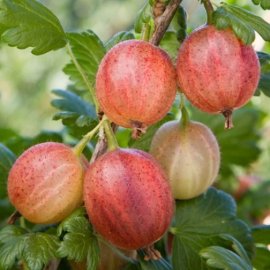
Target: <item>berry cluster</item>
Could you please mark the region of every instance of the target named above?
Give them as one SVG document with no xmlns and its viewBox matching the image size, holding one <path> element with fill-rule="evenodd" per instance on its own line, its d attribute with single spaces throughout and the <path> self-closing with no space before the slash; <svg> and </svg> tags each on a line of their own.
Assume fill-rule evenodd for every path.
<svg viewBox="0 0 270 270">
<path fill-rule="evenodd" d="M 150 154 L 136 149 L 122 149 L 117 147 L 101 156 L 89 166 L 72 148 L 63 144 L 50 142 L 34 146 L 23 153 L 16 161 L 10 172 L 8 182 L 8 190 L 10 201 L 25 218 L 34 223 L 56 223 L 64 219 L 81 204 L 84 203 L 90 220 L 97 232 L 117 247 L 129 250 L 147 247 L 162 237 L 169 226 L 173 216 L 175 199 L 190 199 L 203 193 L 216 179 L 220 163 L 220 154 L 217 141 L 211 130 L 201 123 L 189 121 L 183 107 L 181 120 L 166 123 L 158 130 L 153 139 Z M 170 110 L 175 98 L 178 86 L 192 104 L 202 110 L 211 113 L 221 113 L 225 115 L 227 128 L 232 127 L 231 116 L 233 110 L 244 105 L 253 95 L 258 83 L 260 72 L 259 63 L 255 52 L 251 46 L 244 45 L 230 29 L 218 30 L 213 26 L 204 26 L 191 34 L 183 43 L 179 51 L 176 68 L 167 53 L 148 42 L 135 40 L 121 42 L 109 51 L 100 64 L 96 79 L 96 96 L 101 109 L 108 119 L 118 125 L 138 131 L 143 131 L 149 126 L 161 120 Z"/>
</svg>

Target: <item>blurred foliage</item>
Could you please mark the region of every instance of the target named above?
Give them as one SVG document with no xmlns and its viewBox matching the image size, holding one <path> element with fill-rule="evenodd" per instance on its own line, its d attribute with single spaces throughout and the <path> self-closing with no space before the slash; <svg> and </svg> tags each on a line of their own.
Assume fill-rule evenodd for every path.
<svg viewBox="0 0 270 270">
<path fill-rule="evenodd" d="M 6 181 L 9 170 L 17 156 L 32 145 L 49 140 L 73 144 L 97 124 L 97 116 L 85 86 L 94 87 L 95 74 L 99 63 L 106 51 L 119 41 L 133 38 L 133 34 L 130 30 L 136 17 L 136 35 L 140 34 L 145 23 L 154 24 L 150 16 L 148 4 L 137 17 L 137 12 L 143 5 L 144 1 L 110 0 L 94 1 L 82 0 L 74 1 L 70 0 L 60 1 L 45 0 L 41 2 L 57 15 L 66 32 L 65 37 L 69 40 L 74 59 L 68 63 L 68 55 L 62 50 L 43 55 L 37 58 L 31 54 L 29 49 L 20 52 L 1 43 L 0 58 L 0 143 L 0 178 L 0 228 L 13 210 L 6 197 Z M 262 93 L 243 108 L 234 112 L 235 129 L 224 131 L 224 120 L 221 116 L 205 114 L 193 108 L 189 108 L 192 119 L 203 122 L 211 128 L 219 141 L 222 162 L 219 179 L 216 186 L 234 195 L 241 186 L 240 175 L 255 174 L 260 178 L 256 183 L 249 182 L 238 198 L 238 213 L 233 198 L 222 191 L 211 188 L 204 194 L 195 199 L 177 202 L 175 220 L 171 232 L 175 234 L 173 242 L 174 247 L 172 262 L 176 269 L 183 265 L 192 265 L 192 269 L 213 267 L 230 270 L 235 263 L 241 265 L 243 269 L 251 269 L 252 241 L 250 228 L 237 218 L 236 214 L 250 224 L 262 223 L 270 208 L 269 200 L 270 182 L 262 179 L 270 179 L 269 163 L 270 159 L 270 118 L 269 93 L 269 56 L 261 53 L 259 57 L 264 68 L 259 88 Z M 58 226 L 58 236 L 54 228 L 34 227 L 37 232 L 31 233 L 21 229 L 18 225 L 5 227 L 0 232 L 0 269 L 14 264 L 17 259 L 23 259 L 30 269 L 41 269 L 50 260 L 59 256 L 75 260 L 87 260 L 89 269 L 94 269 L 99 259 L 97 238 L 85 215 L 84 210 L 79 209 Z M 185 9 L 179 9 L 168 32 L 164 36 L 161 45 L 169 54 L 175 60 L 180 43 L 189 31 L 205 22 L 205 14 L 198 0 L 184 2 Z M 152 126 L 137 140 L 130 139 L 130 130 L 118 128 L 116 135 L 121 147 L 134 147 L 148 151 L 154 132 L 165 122 L 179 118 L 179 99 L 177 99 L 170 113 L 158 123 Z M 270 262 L 266 259 L 269 252 L 266 248 L 270 238 L 261 246 L 261 241 L 270 230 L 258 228 L 252 231 L 256 244 L 257 255 L 254 259 L 254 265 L 266 270 Z M 166 259 L 153 262 L 146 262 L 141 259 L 129 265 L 127 269 L 173 269 Z M 48 44 L 46 48 L 27 39 L 21 39 L 18 47 L 33 46 L 36 54 L 60 47 L 64 44 Z M 254 6 L 251 1 L 238 1 L 228 0 L 232 4 L 240 4 L 250 10 L 257 11 L 259 16 L 265 16 L 259 6 Z M 258 37 L 255 43 L 256 50 L 270 52 L 270 46 Z M 95 138 L 88 146 L 88 159 L 96 142 Z M 250 43 L 254 36 L 247 32 L 246 42 Z M 6 36 L 10 44 L 16 46 L 12 36 Z M 64 72 L 72 79 L 72 84 L 61 70 L 65 65 Z M 245 13 L 242 17 L 250 24 L 250 19 Z M 188 29 L 186 29 L 186 9 L 188 16 Z M 264 1 L 255 1 L 265 7 Z M 56 88 L 52 95 L 48 92 Z M 24 21 L 21 27 L 28 23 Z M 94 240 L 89 243 L 88 238 Z M 80 249 L 81 243 L 85 247 Z M 36 32 L 40 30 L 37 25 Z"/>
<path fill-rule="evenodd" d="M 230 242 L 240 241 L 250 258 L 252 255 L 253 242 L 249 228 L 240 219 L 236 218 L 236 206 L 234 200 L 227 194 L 222 191 L 219 191 L 213 188 L 209 188 L 205 195 L 189 200 L 181 201 L 177 201 L 176 208 L 176 217 L 173 223 L 173 232 L 176 234 L 173 242 L 173 263 L 174 269 L 199 269 L 206 270 L 208 268 L 198 253 L 198 252 L 207 247 L 214 245 L 230 249 L 230 245 L 223 239 L 228 240 L 228 235 L 230 235 L 229 243 Z M 193 267 L 189 268 L 191 264 Z"/>
<path fill-rule="evenodd" d="M 2 144 L 0 144 L 0 199 L 2 199 L 6 197 L 7 196 L 6 189 L 6 181 L 8 174 L 8 173 L 16 158 L 16 157 L 12 151 Z"/>
<path fill-rule="evenodd" d="M 68 79 L 61 70 L 68 61 L 68 57 L 64 49 L 37 57 L 31 54 L 29 49 L 23 51 L 8 47 L 4 44 L 1 44 L 0 53 L 0 128 L 9 127 L 24 135 L 33 135 L 42 129 L 61 129 L 60 122 L 51 121 L 54 111 L 50 104 L 51 96 L 50 91 L 54 88 L 65 88 L 68 82 Z M 123 30 L 131 28 L 137 12 L 143 4 L 143 0 L 132 1 L 122 0 L 106 0 L 101 1 L 97 0 L 79 0 L 75 1 L 69 0 L 62 1 L 44 0 L 40 1 L 53 12 L 59 19 L 65 31 L 82 31 L 90 29 L 96 33 L 104 40 L 108 39 L 117 32 Z"/>
</svg>

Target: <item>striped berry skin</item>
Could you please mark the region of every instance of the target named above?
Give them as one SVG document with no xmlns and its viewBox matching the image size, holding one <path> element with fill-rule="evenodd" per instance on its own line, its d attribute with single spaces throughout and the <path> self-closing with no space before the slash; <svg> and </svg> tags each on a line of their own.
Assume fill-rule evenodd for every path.
<svg viewBox="0 0 270 270">
<path fill-rule="evenodd" d="M 80 160 L 73 152 L 71 148 L 61 143 L 45 142 L 34 146 L 25 151 L 16 161 L 11 169 L 8 179 L 8 193 L 10 201 L 21 214 L 28 220 L 34 223 L 43 224 L 50 224 L 59 222 L 69 215 L 72 211 L 82 203 L 83 199 L 83 180 L 84 170 Z"/>
<path fill-rule="evenodd" d="M 161 126 L 156 133 L 152 142 L 150 152 L 156 159 L 164 170 L 169 180 L 173 193 L 175 199 L 191 199 L 201 194 L 208 189 L 217 177 L 220 164 L 220 153 L 217 141 L 211 130 L 206 126 L 198 122 L 190 122 L 185 126 L 180 126 L 179 121 L 170 121 Z"/>
<path fill-rule="evenodd" d="M 211 113 L 222 113 L 231 112 L 236 108 L 241 107 L 250 100 L 256 90 L 260 76 L 260 67 L 257 55 L 252 46 L 243 44 L 235 35 L 231 29 L 219 30 L 213 26 L 207 25 L 193 32 L 184 42 L 180 48 L 177 63 L 177 72 L 179 84 L 181 89 L 193 105 L 206 112 Z"/>
<path fill-rule="evenodd" d="M 162 119 L 170 109 L 174 100 L 176 95 L 177 85 L 176 71 L 168 55 L 161 49 L 147 42 L 139 40 L 130 40 L 119 43 L 108 52 L 103 59 L 99 67 L 96 79 L 96 93 L 101 109 L 112 121 L 121 126 L 130 128 L 135 127 L 146 127 Z"/>
<path fill-rule="evenodd" d="M 168 182 L 162 170 L 155 160 L 148 154 L 142 151 L 134 149 L 118 149 L 107 153 L 95 161 L 88 169 L 85 176 L 84 189 L 84 198 L 85 204 L 90 220 L 97 232 L 114 245 L 125 250 L 131 250 L 145 247 L 160 239 L 167 229 L 170 224 L 174 210 L 174 203 Z"/>
</svg>

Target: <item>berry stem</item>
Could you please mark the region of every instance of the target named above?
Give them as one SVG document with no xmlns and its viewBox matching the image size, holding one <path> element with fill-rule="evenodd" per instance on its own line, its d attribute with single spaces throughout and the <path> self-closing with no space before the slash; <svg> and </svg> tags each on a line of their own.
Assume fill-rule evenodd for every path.
<svg viewBox="0 0 270 270">
<path fill-rule="evenodd" d="M 20 227 L 24 228 L 25 229 L 26 229 L 26 225 L 25 220 L 23 216 L 22 215 L 19 219 Z"/>
<path fill-rule="evenodd" d="M 78 143 L 74 148 L 73 146 L 73 152 L 78 156 L 80 156 L 82 153 L 87 144 L 97 132 L 101 126 L 107 118 L 104 115 L 102 119 L 97 126 L 88 133 L 85 135 L 83 137 Z"/>
<path fill-rule="evenodd" d="M 111 122 L 110 124 L 109 120 L 105 120 L 103 124 L 103 125 L 107 139 L 108 145 L 108 150 L 111 151 L 117 149 L 119 146 L 116 138 L 111 126 Z"/>
<path fill-rule="evenodd" d="M 180 124 L 182 127 L 186 127 L 190 120 L 188 111 L 187 110 L 185 104 L 185 98 L 183 93 L 181 93 L 181 100 L 180 104 L 181 116 Z"/>
<path fill-rule="evenodd" d="M 141 36 L 141 40 L 145 41 L 149 41 L 150 37 L 151 27 L 149 23 L 144 23 L 142 32 Z"/>
<path fill-rule="evenodd" d="M 214 9 L 210 0 L 201 0 L 203 4 L 207 14 L 207 24 L 210 24 L 208 25 L 212 24 L 212 20 Z"/>
</svg>

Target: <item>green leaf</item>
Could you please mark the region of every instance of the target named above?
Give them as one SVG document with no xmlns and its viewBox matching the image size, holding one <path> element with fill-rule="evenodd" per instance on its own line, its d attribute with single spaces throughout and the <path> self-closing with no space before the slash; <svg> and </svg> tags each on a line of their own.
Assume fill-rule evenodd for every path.
<svg viewBox="0 0 270 270">
<path fill-rule="evenodd" d="M 228 241 L 232 243 L 232 246 L 231 244 L 233 251 L 234 251 L 249 265 L 251 265 L 251 262 L 247 254 L 247 253 L 243 247 L 240 242 L 230 235 L 226 234 L 222 235 L 220 235 L 221 238 Z"/>
<path fill-rule="evenodd" d="M 59 97 L 51 101 L 51 105 L 61 111 L 54 115 L 53 120 L 62 120 L 62 123 L 70 128 L 70 131 L 74 129 L 75 136 L 80 136 L 93 128 L 97 123 L 97 117 L 93 105 L 85 101 L 80 97 L 74 93 L 64 90 L 53 90 L 52 92 Z"/>
<path fill-rule="evenodd" d="M 147 0 L 145 4 L 142 8 L 138 13 L 137 17 L 136 17 L 134 25 L 134 29 L 136 33 L 142 33 L 143 29 L 145 23 L 149 23 L 153 20 L 152 17 L 152 8 L 150 4 L 149 4 Z"/>
<path fill-rule="evenodd" d="M 29 268 L 31 270 L 36 270 L 43 269 L 44 266 L 48 264 L 48 262 L 54 259 L 58 258 L 57 252 L 59 245 L 59 241 L 56 236 L 44 233 L 27 233 L 23 228 L 12 225 L 8 225 L 0 231 L 0 268 L 1 266 L 5 269 L 8 269 L 12 267 L 15 262 L 19 259 L 23 259 Z"/>
<path fill-rule="evenodd" d="M 0 199 L 3 198 L 5 198 L 7 196 L 7 192 L 6 185 L 9 171 L 11 168 L 16 159 L 16 157 L 12 151 L 7 148 L 7 147 L 0 143 Z"/>
<path fill-rule="evenodd" d="M 270 61 L 270 54 L 268 54 L 264 52 L 257 52 L 257 54 L 261 64 L 263 64 L 269 61 Z"/>
<path fill-rule="evenodd" d="M 270 180 L 267 180 L 255 185 L 249 190 L 238 204 L 239 205 L 239 209 L 238 213 L 240 217 L 247 219 L 245 220 L 250 220 L 250 217 L 254 218 L 258 218 L 262 216 L 262 215 L 266 210 L 270 209 Z"/>
<path fill-rule="evenodd" d="M 17 238 L 25 234 L 26 231 L 22 228 L 14 225 L 9 225 L 5 227 L 0 231 L 0 244 L 4 244 L 15 241 Z"/>
<path fill-rule="evenodd" d="M 213 14 L 213 22 L 218 29 L 224 29 L 230 27 L 231 27 L 236 35 L 237 36 L 246 44 L 251 44 L 255 39 L 255 33 L 252 27 L 250 26 L 233 14 L 232 14 L 222 7 L 218 7 Z"/>
<path fill-rule="evenodd" d="M 177 37 L 179 41 L 183 41 L 184 40 L 186 36 L 187 24 L 187 14 L 185 10 L 182 6 L 178 6 L 178 8 L 177 8 L 174 16 L 170 25 L 170 28 L 168 29 L 171 29 L 177 33 Z"/>
<path fill-rule="evenodd" d="M 106 52 L 106 50 L 102 42 L 96 34 L 90 30 L 80 33 L 67 33 L 67 37 L 69 42 L 69 46 L 71 58 L 71 62 L 65 66 L 63 70 L 70 78 L 75 84 L 78 89 L 84 90 L 88 90 L 89 87 L 93 88 L 95 84 L 95 79 L 99 64 Z"/>
<path fill-rule="evenodd" d="M 52 235 L 44 233 L 30 233 L 24 236 L 25 240 L 22 258 L 26 263 L 30 270 L 40 270 L 44 268 L 51 260 L 58 258 L 58 256 L 57 251 L 59 247 L 59 242 L 58 238 L 54 235 Z"/>
<path fill-rule="evenodd" d="M 4 143 L 18 156 L 27 149 L 32 146 L 39 143 L 51 141 L 57 142 L 61 142 L 63 141 L 62 134 L 58 132 L 48 131 L 41 131 L 40 133 L 33 137 L 27 137 L 15 136 L 9 140 L 8 140 Z"/>
<path fill-rule="evenodd" d="M 85 216 L 85 211 L 82 209 L 78 209 L 69 217 L 62 222 L 59 226 L 58 231 L 58 235 L 64 234 L 63 240 L 60 245 L 59 249 L 59 253 L 61 257 L 67 257 L 68 260 L 73 260 L 77 262 L 83 261 L 87 258 L 87 270 L 95 270 L 98 264 L 99 260 L 99 247 L 97 238 L 93 231 L 92 227 L 88 220 Z"/>
<path fill-rule="evenodd" d="M 25 230 L 19 227 L 17 227 L 13 225 L 9 225 L 5 227 L 0 231 L 0 268 L 6 269 L 10 269 L 15 263 L 17 259 L 21 258 L 22 253 L 24 248 L 24 237 Z"/>
<path fill-rule="evenodd" d="M 58 120 L 62 118 L 60 117 L 64 117 L 64 119 L 71 117 L 75 117 L 82 116 L 88 117 L 91 122 L 92 119 L 96 119 L 96 114 L 94 109 L 91 105 L 75 94 L 69 91 L 63 90 L 53 90 L 52 92 L 60 98 L 52 100 L 52 105 L 56 108 L 62 111 L 60 112 L 62 113 L 57 113 L 54 117 L 55 120 Z"/>
<path fill-rule="evenodd" d="M 4 143 L 12 138 L 16 138 L 18 135 L 15 131 L 9 128 L 0 128 L 1 140 L 2 143 Z"/>
<path fill-rule="evenodd" d="M 91 243 L 89 244 L 89 248 L 87 254 L 87 270 L 95 270 L 98 268 L 100 257 L 100 250 L 99 246 L 98 239 L 97 237 L 91 237 Z"/>
<path fill-rule="evenodd" d="M 223 3 L 223 7 L 230 13 L 237 17 L 249 26 L 253 28 L 265 41 L 270 41 L 270 24 L 268 23 L 260 17 L 255 15 L 249 11 L 241 8 L 239 6 L 226 4 L 227 3 Z"/>
<path fill-rule="evenodd" d="M 204 270 L 208 269 L 204 261 L 199 255 L 199 251 L 210 246 L 223 246 L 228 249 L 231 246 L 225 244 L 221 237 L 224 237 L 224 234 L 229 235 L 236 239 L 245 249 L 250 257 L 252 255 L 253 244 L 250 231 L 246 224 L 239 219 L 236 218 L 236 206 L 232 197 L 222 191 L 219 191 L 211 187 L 206 193 L 194 199 L 183 201 L 177 201 L 175 219 L 172 230 L 175 234 L 173 245 L 173 269 L 190 270 L 197 269 Z"/>
<path fill-rule="evenodd" d="M 200 111 L 192 107 L 192 118 L 205 124 L 210 128 L 216 136 L 221 150 L 221 173 L 227 175 L 232 165 L 236 165 L 245 167 L 258 158 L 261 152 L 259 145 L 259 141 L 261 137 L 258 132 L 258 128 L 262 120 L 262 114 L 258 109 L 245 107 L 235 111 L 233 115 L 234 128 L 229 130 L 224 130 L 224 117 L 221 115 L 211 115 Z"/>
<path fill-rule="evenodd" d="M 253 259 L 253 266 L 258 270 L 269 270 L 270 268 L 270 252 L 268 248 L 266 247 L 257 246 L 255 252 L 255 256 Z"/>
<path fill-rule="evenodd" d="M 262 8 L 266 10 L 269 9 L 270 9 L 270 1 L 268 0 L 261 0 L 261 4 L 260 2 Z"/>
<path fill-rule="evenodd" d="M 259 225 L 252 228 L 252 235 L 254 239 L 254 242 L 258 244 L 258 243 L 261 244 L 269 245 L 270 243 L 270 225 Z"/>
<path fill-rule="evenodd" d="M 6 199 L 0 199 L 0 228 L 3 228 L 1 227 L 6 226 L 6 220 L 14 211 L 14 207 L 12 207 L 8 199 L 9 198 L 4 198 Z"/>
<path fill-rule="evenodd" d="M 252 0 L 252 1 L 255 5 L 259 5 L 261 0 Z"/>
<path fill-rule="evenodd" d="M 52 50 L 56 50 L 65 46 L 66 42 L 66 39 L 64 31 L 58 19 L 53 13 L 40 3 L 34 0 L 2 0 L 0 4 L 0 32 L 3 41 L 7 42 L 11 46 L 15 46 L 20 49 L 24 49 L 29 47 L 33 47 L 32 54 L 38 55 L 46 53 Z"/>
<path fill-rule="evenodd" d="M 270 1 L 268 0 L 252 0 L 252 2 L 256 5 L 260 5 L 263 9 L 267 10 L 265 9 L 270 9 Z"/>
<path fill-rule="evenodd" d="M 135 39 L 135 37 L 133 33 L 129 31 L 121 31 L 123 32 L 119 32 L 114 35 L 105 43 L 105 47 L 107 51 L 111 49 L 114 46 L 120 42 L 121 42 L 126 40 Z"/>
<path fill-rule="evenodd" d="M 243 259 L 233 252 L 225 248 L 217 246 L 212 246 L 205 248 L 200 251 L 200 255 L 204 258 L 205 258 L 208 266 L 213 267 L 218 269 L 231 270 L 251 270 L 253 269 L 251 265 L 247 264 Z"/>
<path fill-rule="evenodd" d="M 261 93 L 259 92 L 262 91 L 266 96 L 270 97 L 270 55 L 266 53 L 262 52 L 257 52 L 257 54 L 259 58 L 261 66 L 261 75 L 259 84 L 258 88 L 256 92 L 257 95 Z"/>
<path fill-rule="evenodd" d="M 72 231 L 73 229 L 73 224 L 75 219 L 75 222 L 77 218 L 85 217 L 86 216 L 86 212 L 84 208 L 83 207 L 79 207 L 81 208 L 76 209 L 73 213 L 66 218 L 58 225 L 57 230 L 57 234 L 59 237 L 64 233 L 67 231 Z"/>
<path fill-rule="evenodd" d="M 73 219 L 72 223 L 68 223 L 70 224 L 64 226 L 64 227 L 68 233 L 64 236 L 63 240 L 61 243 L 59 250 L 61 257 L 67 257 L 69 261 L 70 260 L 74 260 L 78 262 L 83 261 L 87 256 L 91 235 L 91 228 L 87 219 L 83 217 L 77 217 Z"/>
<path fill-rule="evenodd" d="M 148 128 L 146 133 L 142 135 L 139 139 L 135 140 L 131 138 L 129 144 L 130 147 L 140 149 L 145 151 L 149 151 L 151 142 L 154 135 L 160 126 L 166 122 L 174 119 L 174 116 L 171 114 L 167 114 L 162 120 L 157 123 L 153 125 Z"/>
<path fill-rule="evenodd" d="M 269 73 L 261 74 L 260 81 L 258 87 L 258 89 L 262 91 L 266 96 L 270 97 L 270 71 Z"/>
<path fill-rule="evenodd" d="M 160 47 L 168 53 L 171 58 L 175 61 L 177 58 L 178 52 L 180 45 L 176 32 L 171 31 L 167 31 L 164 35 L 160 43 Z"/>
</svg>

